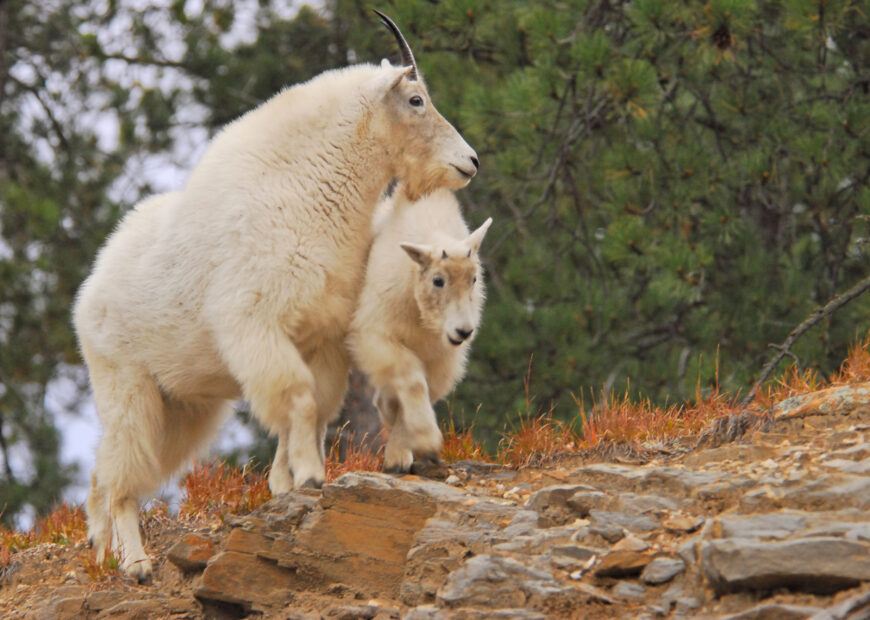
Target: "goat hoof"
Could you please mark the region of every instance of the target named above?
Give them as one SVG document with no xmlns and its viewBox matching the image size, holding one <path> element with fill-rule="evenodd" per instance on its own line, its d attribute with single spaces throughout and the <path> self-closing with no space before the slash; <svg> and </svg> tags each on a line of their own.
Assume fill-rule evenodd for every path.
<svg viewBox="0 0 870 620">
<path fill-rule="evenodd" d="M 312 478 L 309 478 L 299 486 L 300 489 L 321 489 L 323 485 L 323 481 L 318 481 Z"/>
<path fill-rule="evenodd" d="M 153 573 L 151 563 L 148 558 L 132 563 L 124 569 L 129 577 L 134 578 L 138 584 L 145 584 L 151 582 Z"/>
<path fill-rule="evenodd" d="M 446 463 L 442 461 L 436 456 L 433 458 L 423 458 L 414 462 L 411 466 L 411 473 L 418 476 L 428 478 L 439 480 L 445 480 L 449 474 L 449 469 Z"/>
<path fill-rule="evenodd" d="M 440 458 L 439 454 L 434 452 L 429 452 L 427 453 L 415 454 L 415 462 L 424 465 L 439 465 L 444 463 Z"/>
<path fill-rule="evenodd" d="M 387 467 L 386 465 L 383 469 L 383 472 L 387 474 L 400 475 L 404 475 L 410 472 L 411 467 L 404 467 L 400 464 Z"/>
<path fill-rule="evenodd" d="M 88 541 L 87 539 L 89 549 L 93 549 L 95 544 L 94 541 L 93 537 L 88 537 Z"/>
</svg>

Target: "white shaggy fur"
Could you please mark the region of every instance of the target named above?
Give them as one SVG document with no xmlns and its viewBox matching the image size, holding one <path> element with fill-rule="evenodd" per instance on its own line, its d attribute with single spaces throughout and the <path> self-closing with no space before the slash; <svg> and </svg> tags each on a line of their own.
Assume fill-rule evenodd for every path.
<svg viewBox="0 0 870 620">
<path fill-rule="evenodd" d="M 249 400 L 255 417 L 280 438 L 269 481 L 273 494 L 308 485 L 319 486 L 324 481 L 324 436 L 327 423 L 337 415 L 345 393 L 349 361 L 344 342 L 362 282 L 374 207 L 391 178 L 400 178 L 413 196 L 444 186 L 456 188 L 466 185 L 478 166 L 475 153 L 431 104 L 423 81 L 407 79 L 412 67 L 394 67 L 385 61 L 380 66 L 362 65 L 326 72 L 307 83 L 285 90 L 225 128 L 211 143 L 183 190 L 145 200 L 123 220 L 99 254 L 92 273 L 80 289 L 74 311 L 74 321 L 104 430 L 98 449 L 87 506 L 90 538 L 101 558 L 111 542 L 122 554 L 122 568 L 142 581 L 152 574 L 138 531 L 138 503 L 209 440 L 230 411 L 230 403 L 241 396 Z"/>
<path fill-rule="evenodd" d="M 385 200 L 377 210 L 373 226 L 375 237 L 369 257 L 363 290 L 354 316 L 348 341 L 356 364 L 369 376 L 377 391 L 375 400 L 384 423 L 392 427 L 385 451 L 385 470 L 408 472 L 413 461 L 436 461 L 440 452 L 442 437 L 432 405 L 447 394 L 464 375 L 470 344 L 477 332 L 484 300 L 484 288 L 478 251 L 492 218 L 470 235 L 453 192 L 443 189 L 411 203 L 401 195 Z"/>
</svg>

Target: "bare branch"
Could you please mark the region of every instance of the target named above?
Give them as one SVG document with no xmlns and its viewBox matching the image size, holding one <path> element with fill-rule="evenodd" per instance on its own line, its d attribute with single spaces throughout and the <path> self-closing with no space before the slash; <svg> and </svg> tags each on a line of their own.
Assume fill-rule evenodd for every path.
<svg viewBox="0 0 870 620">
<path fill-rule="evenodd" d="M 793 330 L 781 345 L 770 345 L 779 352 L 766 364 L 751 390 L 740 404 L 741 411 L 747 408 L 755 397 L 758 389 L 769 377 L 779 363 L 785 356 L 790 354 L 790 350 L 796 340 L 823 319 L 829 317 L 851 301 L 870 289 L 870 277 L 867 277 L 841 295 L 833 297 L 827 304 L 816 309 L 812 314 Z"/>
<path fill-rule="evenodd" d="M 62 147 L 67 153 L 71 152 L 70 147 L 65 135 L 63 128 L 57 119 L 48 103 L 43 99 L 42 95 L 37 87 L 30 85 L 18 79 L 11 75 L 7 77 L 16 84 L 34 96 L 46 114 L 54 132 L 57 136 Z"/>
</svg>

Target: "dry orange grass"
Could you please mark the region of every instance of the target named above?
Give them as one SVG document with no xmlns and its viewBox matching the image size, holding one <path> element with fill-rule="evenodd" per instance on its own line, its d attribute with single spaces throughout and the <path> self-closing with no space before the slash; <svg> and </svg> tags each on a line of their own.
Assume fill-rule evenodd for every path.
<svg viewBox="0 0 870 620">
<path fill-rule="evenodd" d="M 93 582 L 122 581 L 124 577 L 120 569 L 120 562 L 118 556 L 113 552 L 106 553 L 106 557 L 102 563 L 97 562 L 93 551 L 86 554 L 81 562 L 83 569 Z"/>
<path fill-rule="evenodd" d="M 353 471 L 381 471 L 383 467 L 383 440 L 379 449 L 373 450 L 365 435 L 360 443 L 354 442 L 354 433 L 349 433 L 343 461 L 340 457 L 341 439 L 345 427 L 342 427 L 332 444 L 326 462 L 326 481 L 331 482 L 346 473 Z M 382 432 L 381 440 L 385 439 Z"/>
<path fill-rule="evenodd" d="M 227 514 L 244 514 L 253 510 L 272 498 L 265 473 L 252 471 L 247 466 L 239 468 L 215 460 L 209 463 L 195 465 L 192 471 L 183 478 L 182 485 L 185 495 L 179 508 L 179 519 L 198 520 L 217 517 L 222 519 Z"/>
<path fill-rule="evenodd" d="M 552 411 L 535 416 L 529 414 L 520 416 L 516 425 L 502 436 L 496 457 L 497 461 L 503 464 L 518 467 L 543 464 L 556 458 L 575 452 L 578 446 L 578 438 L 571 425 L 553 418 Z"/>
<path fill-rule="evenodd" d="M 450 419 L 447 427 L 442 429 L 444 441 L 441 454 L 441 458 L 447 462 L 454 462 L 464 460 L 487 460 L 490 458 L 482 444 L 478 443 L 473 434 L 473 424 L 464 430 L 458 430 L 453 419 Z"/>
<path fill-rule="evenodd" d="M 792 365 L 787 368 L 782 376 L 770 382 L 765 386 L 757 391 L 756 395 L 751 404 L 752 408 L 768 409 L 772 405 L 788 398 L 818 390 L 828 386 L 828 382 L 823 379 L 815 369 L 806 369 L 800 370 L 796 365 Z"/>
<path fill-rule="evenodd" d="M 71 507 L 66 503 L 62 503 L 46 517 L 39 519 L 29 531 L 23 532 L 0 526 L 0 568 L 8 566 L 11 561 L 13 553 L 42 544 L 51 543 L 66 545 L 86 541 L 87 529 L 85 515 L 82 507 Z"/>
<path fill-rule="evenodd" d="M 870 381 L 870 335 L 851 346 L 846 358 L 838 370 L 828 379 L 821 377 L 815 369 L 805 369 L 801 370 L 794 364 L 788 367 L 782 376 L 770 382 L 759 391 L 752 403 L 756 408 L 766 409 L 778 402 L 797 395 L 804 394 L 825 388 Z"/>
<path fill-rule="evenodd" d="M 46 543 L 67 544 L 85 541 L 87 530 L 84 511 L 81 506 L 73 508 L 63 502 L 52 513 L 37 521 L 32 529 L 26 532 L 22 532 L 0 527 L 0 550 L 6 554 L 0 555 L 0 565 L 5 565 L 11 553 Z M 1 561 L 5 558 L 6 562 Z"/>
<path fill-rule="evenodd" d="M 851 347 L 846 359 L 841 366 L 838 372 L 831 377 L 830 384 L 833 386 L 870 381 L 870 335 L 869 335 Z"/>
<path fill-rule="evenodd" d="M 706 397 L 698 389 L 694 402 L 664 407 L 653 406 L 647 399 L 632 403 L 627 394 L 620 397 L 612 395 L 588 412 L 581 410 L 582 424 L 582 439 L 580 443 L 584 449 L 591 450 L 609 444 L 624 444 L 637 447 L 646 442 L 661 442 L 697 434 L 708 424 L 717 418 L 737 413 L 739 408 L 730 397 L 721 393 L 715 386 Z"/>
</svg>

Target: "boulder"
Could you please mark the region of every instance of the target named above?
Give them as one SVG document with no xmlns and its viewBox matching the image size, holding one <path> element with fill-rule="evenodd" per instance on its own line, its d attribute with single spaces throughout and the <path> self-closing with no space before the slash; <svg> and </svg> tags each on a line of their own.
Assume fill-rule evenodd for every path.
<svg viewBox="0 0 870 620">
<path fill-rule="evenodd" d="M 769 590 L 777 588 L 785 588 L 816 593 L 828 593 L 856 586 L 862 581 L 870 580 L 870 553 L 864 544 L 831 537 L 812 537 L 786 541 L 759 542 L 748 539 L 734 538 L 709 541 L 702 544 L 701 553 L 701 568 L 716 592 L 720 594 L 744 590 Z"/>
</svg>

